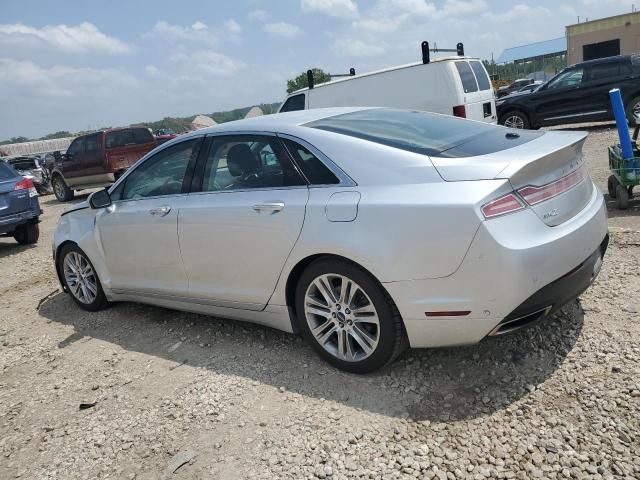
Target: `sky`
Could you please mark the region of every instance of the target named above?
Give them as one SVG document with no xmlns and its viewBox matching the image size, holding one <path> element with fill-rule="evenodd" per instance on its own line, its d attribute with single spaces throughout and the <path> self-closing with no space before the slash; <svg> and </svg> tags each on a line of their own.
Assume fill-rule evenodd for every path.
<svg viewBox="0 0 640 480">
<path fill-rule="evenodd" d="M 426 40 L 446 48 L 463 41 L 467 54 L 490 59 L 509 47 L 563 36 L 565 24 L 629 12 L 635 0 L 311 0 L 108 0 L 1 0 L 0 23 L 0 140 L 16 136 L 37 137 L 60 130 L 75 131 L 157 120 L 167 116 L 186 116 L 279 101 L 286 96 L 286 80 L 314 66 L 333 73 L 347 73 L 350 66 L 361 72 L 420 60 L 420 42 Z"/>
</svg>

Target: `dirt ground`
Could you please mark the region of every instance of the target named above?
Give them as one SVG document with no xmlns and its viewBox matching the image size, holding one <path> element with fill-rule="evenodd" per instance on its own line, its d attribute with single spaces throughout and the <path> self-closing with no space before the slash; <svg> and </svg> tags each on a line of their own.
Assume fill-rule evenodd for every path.
<svg viewBox="0 0 640 480">
<path fill-rule="evenodd" d="M 39 244 L 21 248 L 11 239 L 0 239 L 0 478 L 57 479 L 130 479 L 421 478 L 454 479 L 515 478 L 640 479 L 640 276 L 640 198 L 634 199 L 626 212 L 616 211 L 608 200 L 612 239 L 601 274 L 593 287 L 553 319 L 514 335 L 487 339 L 474 346 L 451 349 L 409 351 L 388 368 L 364 377 L 339 372 L 317 358 L 300 338 L 258 326 L 134 304 L 118 304 L 94 315 L 80 310 L 59 290 L 51 259 L 51 235 L 64 206 L 50 196 L 41 199 L 44 211 Z M 615 129 L 603 126 L 590 128 L 584 152 L 594 179 L 606 191 L 607 166 L 606 147 L 616 140 Z M 180 459 L 189 461 L 173 472 Z"/>
</svg>

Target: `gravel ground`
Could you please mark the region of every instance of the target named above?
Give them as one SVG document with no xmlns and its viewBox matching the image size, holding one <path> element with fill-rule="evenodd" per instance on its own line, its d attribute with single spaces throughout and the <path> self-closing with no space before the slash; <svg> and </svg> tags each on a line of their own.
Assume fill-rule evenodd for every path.
<svg viewBox="0 0 640 480">
<path fill-rule="evenodd" d="M 0 478 L 92 479 L 96 478 L 139 479 L 413 478 L 460 479 L 519 478 L 640 479 L 640 277 L 640 224 L 637 199 L 625 214 L 611 209 L 612 242 L 596 285 L 554 318 L 515 335 L 487 339 L 475 346 L 452 349 L 409 351 L 388 368 L 368 376 L 345 375 L 319 360 L 299 338 L 262 327 L 134 304 L 119 304 L 96 314 L 82 312 L 59 290 L 51 264 L 50 237 L 63 206 L 50 197 L 45 197 L 41 240 L 34 248 L 19 247 L 8 238 L 0 241 Z M 594 178 L 603 189 L 607 185 L 606 146 L 616 139 L 612 127 L 591 128 L 585 151 Z"/>
</svg>

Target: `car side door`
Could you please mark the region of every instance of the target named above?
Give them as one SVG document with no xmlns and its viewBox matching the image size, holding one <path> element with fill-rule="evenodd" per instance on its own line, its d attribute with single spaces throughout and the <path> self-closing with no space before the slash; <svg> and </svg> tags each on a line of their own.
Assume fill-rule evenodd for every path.
<svg viewBox="0 0 640 480">
<path fill-rule="evenodd" d="M 178 224 L 180 247 L 189 282 L 189 296 L 198 301 L 217 306 L 253 310 L 263 310 L 274 290 L 283 267 L 301 232 L 309 193 L 306 183 L 275 134 L 262 133 L 211 136 L 207 141 L 207 154 L 200 159 L 195 175 L 193 191 L 186 206 L 181 209 Z"/>
<path fill-rule="evenodd" d="M 580 90 L 584 75 L 584 67 L 576 66 L 563 71 L 532 95 L 529 100 L 533 103 L 534 121 L 537 126 L 575 122 L 577 117 L 580 117 L 585 108 L 591 108 L 584 104 L 584 99 Z"/>
<path fill-rule="evenodd" d="M 613 88 L 620 88 L 625 81 L 631 76 L 631 64 L 617 60 L 601 63 L 593 64 L 588 67 L 585 72 L 585 80 L 583 88 L 583 96 L 588 99 L 588 105 L 592 106 L 588 116 L 590 120 L 596 120 L 600 119 L 604 120 L 613 119 L 613 113 L 609 95 L 609 91 Z"/>
<path fill-rule="evenodd" d="M 165 148 L 151 156 L 131 170 L 110 190 L 113 205 L 100 211 L 96 218 L 96 226 L 109 274 L 108 285 L 116 293 L 122 293 L 173 297 L 186 295 L 188 284 L 179 248 L 177 229 L 178 213 L 185 204 L 190 186 L 193 172 L 203 137 L 188 139 Z"/>
<path fill-rule="evenodd" d="M 74 185 L 83 174 L 83 169 L 84 165 L 83 161 L 85 146 L 85 137 L 78 137 L 70 145 L 66 153 L 62 158 L 62 162 L 60 168 L 66 180 L 69 185 Z"/>
</svg>

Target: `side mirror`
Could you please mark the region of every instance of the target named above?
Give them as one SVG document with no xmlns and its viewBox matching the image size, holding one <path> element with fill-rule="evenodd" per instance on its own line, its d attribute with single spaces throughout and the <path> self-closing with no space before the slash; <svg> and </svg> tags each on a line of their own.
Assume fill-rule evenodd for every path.
<svg viewBox="0 0 640 480">
<path fill-rule="evenodd" d="M 110 206 L 112 202 L 111 198 L 107 189 L 106 188 L 103 190 L 101 190 L 90 195 L 88 201 L 91 208 L 94 209 L 104 208 Z"/>
</svg>

